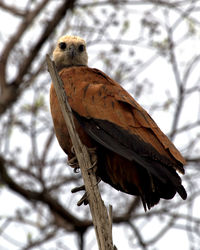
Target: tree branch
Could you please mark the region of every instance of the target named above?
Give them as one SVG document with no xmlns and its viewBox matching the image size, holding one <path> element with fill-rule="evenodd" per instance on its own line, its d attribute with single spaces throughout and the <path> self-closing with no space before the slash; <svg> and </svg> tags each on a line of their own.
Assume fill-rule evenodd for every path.
<svg viewBox="0 0 200 250">
<path fill-rule="evenodd" d="M 0 78 L 2 86 L 2 90 L 3 92 L 3 87 L 6 87 L 6 71 L 5 73 L 8 58 L 13 48 L 20 39 L 24 33 L 27 29 L 28 26 L 32 23 L 35 18 L 41 11 L 41 9 L 45 7 L 45 6 L 48 2 L 48 0 L 44 0 L 31 12 L 29 12 L 26 16 L 24 20 L 19 27 L 16 33 L 11 37 L 9 42 L 8 42 L 3 50 L 1 57 L 0 70 Z"/>
<path fill-rule="evenodd" d="M 48 193 L 43 191 L 42 192 L 38 192 L 29 190 L 22 187 L 22 185 L 18 185 L 9 175 L 7 172 L 6 167 L 6 162 L 0 155 L 0 181 L 6 184 L 11 190 L 25 198 L 26 200 L 34 202 L 39 201 L 48 206 L 53 214 L 58 217 L 63 219 L 65 223 L 67 225 L 68 230 L 75 231 L 84 231 L 89 227 L 87 226 L 91 226 L 91 222 L 89 220 L 85 221 L 80 220 L 75 217 L 70 213 L 56 200 Z"/>
<path fill-rule="evenodd" d="M 112 239 L 112 233 L 110 227 L 109 219 L 107 211 L 105 206 L 101 198 L 97 183 L 96 172 L 94 167 L 91 162 L 89 153 L 85 145 L 83 145 L 76 131 L 73 119 L 71 108 L 68 103 L 66 94 L 63 85 L 63 83 L 58 74 L 56 68 L 55 63 L 51 61 L 50 57 L 47 54 L 47 63 L 48 67 L 54 86 L 61 108 L 69 133 L 78 161 L 80 167 L 86 190 L 94 225 L 98 243 L 100 250 L 114 250 Z"/>
<path fill-rule="evenodd" d="M 19 9 L 16 7 L 14 7 L 5 3 L 2 1 L 0 1 L 0 8 L 1 8 L 7 11 L 13 13 L 11 14 L 18 16 L 23 17 L 27 14 L 25 12 L 20 9 Z"/>
<path fill-rule="evenodd" d="M 50 36 L 53 32 L 58 24 L 62 19 L 65 15 L 68 9 L 72 9 L 76 0 L 70 1 L 72 0 L 67 0 L 63 2 L 63 3 L 56 11 L 50 22 L 46 24 L 46 28 L 34 46 L 31 50 L 30 54 L 25 58 L 24 57 L 23 63 L 19 69 L 16 79 L 12 82 L 8 84 L 6 81 L 6 66 L 8 57 L 11 51 L 21 37 L 23 33 L 27 30 L 27 26 L 31 24 L 34 18 L 39 14 L 41 10 L 48 2 L 47 0 L 44 0 L 33 12 L 29 14 L 19 28 L 17 32 L 9 41 L 4 49 L 0 58 L 0 82 L 1 86 L 0 107 L 0 114 L 4 113 L 9 106 L 16 101 L 20 94 L 19 87 L 22 82 L 24 75 L 28 72 L 33 61 L 38 54 L 40 49 Z"/>
</svg>

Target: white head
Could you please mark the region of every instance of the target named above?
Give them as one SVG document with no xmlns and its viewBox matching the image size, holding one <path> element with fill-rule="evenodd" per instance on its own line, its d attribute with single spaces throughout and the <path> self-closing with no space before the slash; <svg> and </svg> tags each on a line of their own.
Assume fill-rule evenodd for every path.
<svg viewBox="0 0 200 250">
<path fill-rule="evenodd" d="M 56 47 L 53 52 L 53 58 L 57 67 L 58 70 L 61 70 L 62 68 L 74 66 L 87 66 L 88 60 L 88 58 L 85 41 L 81 38 L 76 36 L 62 36 L 58 41 Z"/>
</svg>

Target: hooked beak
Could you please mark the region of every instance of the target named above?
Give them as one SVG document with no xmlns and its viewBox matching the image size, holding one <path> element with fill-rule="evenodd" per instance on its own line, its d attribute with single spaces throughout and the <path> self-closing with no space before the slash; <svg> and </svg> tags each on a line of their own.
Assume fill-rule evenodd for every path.
<svg viewBox="0 0 200 250">
<path fill-rule="evenodd" d="M 72 59 L 76 56 L 76 50 L 74 45 L 70 45 L 69 50 L 69 54 Z"/>
</svg>

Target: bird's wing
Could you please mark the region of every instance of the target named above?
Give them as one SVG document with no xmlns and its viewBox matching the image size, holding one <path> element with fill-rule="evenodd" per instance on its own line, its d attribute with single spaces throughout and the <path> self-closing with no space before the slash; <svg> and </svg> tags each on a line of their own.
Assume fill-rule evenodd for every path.
<svg viewBox="0 0 200 250">
<path fill-rule="evenodd" d="M 170 140 L 162 132 L 150 116 L 121 86 L 101 71 L 87 67 L 74 67 L 63 69 L 60 73 L 61 79 L 63 80 L 69 103 L 76 117 L 89 135 L 99 143 L 114 152 L 130 160 L 134 160 L 141 163 L 147 170 L 151 165 L 147 162 L 153 159 L 167 166 L 167 164 L 183 173 L 184 173 L 183 166 L 185 162 L 184 159 Z"/>
</svg>

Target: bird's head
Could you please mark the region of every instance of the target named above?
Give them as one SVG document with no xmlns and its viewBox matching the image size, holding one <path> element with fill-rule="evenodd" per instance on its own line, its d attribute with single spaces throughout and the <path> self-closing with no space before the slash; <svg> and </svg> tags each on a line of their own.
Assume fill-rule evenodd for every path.
<svg viewBox="0 0 200 250">
<path fill-rule="evenodd" d="M 88 58 L 85 41 L 81 38 L 76 36 L 62 36 L 58 41 L 56 47 L 53 52 L 53 58 L 55 62 L 57 69 L 60 70 L 63 68 L 67 67 L 76 66 L 87 66 L 88 60 Z"/>
</svg>

